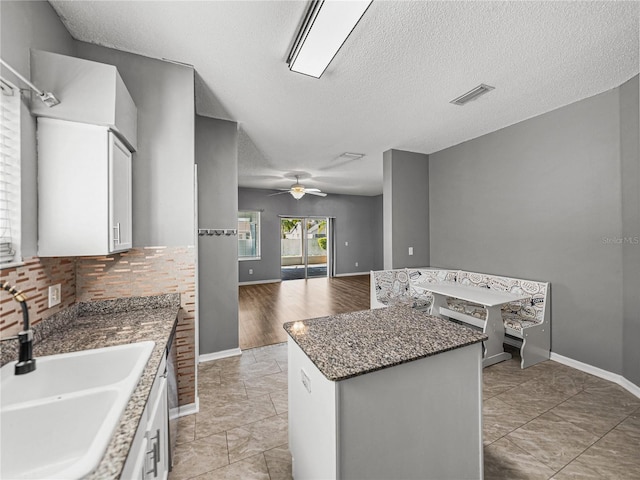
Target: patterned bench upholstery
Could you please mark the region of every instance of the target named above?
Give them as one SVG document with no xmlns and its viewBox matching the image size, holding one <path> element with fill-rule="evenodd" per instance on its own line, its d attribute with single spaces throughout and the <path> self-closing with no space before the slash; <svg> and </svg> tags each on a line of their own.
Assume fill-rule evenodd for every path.
<svg viewBox="0 0 640 480">
<path fill-rule="evenodd" d="M 422 310 L 429 310 L 433 298 L 428 289 L 430 284 L 448 282 L 518 294 L 529 295 L 528 299 L 507 304 L 502 307 L 502 315 L 506 335 L 505 342 L 520 346 L 520 350 L 523 368 L 548 359 L 550 352 L 550 283 L 540 282 L 466 271 L 429 268 L 412 268 L 371 272 L 371 308 L 379 308 L 392 305 L 407 304 Z M 486 319 L 486 309 L 480 305 L 453 298 L 447 298 L 447 308 L 441 308 L 440 313 L 450 318 L 478 326 Z"/>
<path fill-rule="evenodd" d="M 400 304 L 411 305 L 411 300 L 408 294 L 409 290 L 409 281 L 406 269 L 399 269 L 395 270 L 371 271 L 371 308 L 381 308 Z"/>
</svg>

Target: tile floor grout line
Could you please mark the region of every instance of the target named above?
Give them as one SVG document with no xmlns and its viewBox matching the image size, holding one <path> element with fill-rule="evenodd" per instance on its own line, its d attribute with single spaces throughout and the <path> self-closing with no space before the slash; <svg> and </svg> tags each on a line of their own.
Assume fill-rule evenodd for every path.
<svg viewBox="0 0 640 480">
<path fill-rule="evenodd" d="M 270 480 L 273 480 L 271 474 L 271 472 L 269 468 L 269 463 L 268 463 L 265 455 L 264 455 L 266 451 L 264 451 L 263 450 L 262 455 L 265 461 L 265 463 L 267 467 L 267 471 Z"/>
<path fill-rule="evenodd" d="M 227 453 L 228 465 L 231 465 L 230 455 L 230 451 L 228 437 L 228 435 L 226 429 L 224 432 L 225 436 L 225 440 L 227 447 Z"/>
</svg>

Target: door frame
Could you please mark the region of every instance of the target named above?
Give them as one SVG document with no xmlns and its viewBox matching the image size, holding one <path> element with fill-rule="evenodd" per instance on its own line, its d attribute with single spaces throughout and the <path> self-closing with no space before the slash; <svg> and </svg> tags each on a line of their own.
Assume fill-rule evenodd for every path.
<svg viewBox="0 0 640 480">
<path fill-rule="evenodd" d="M 304 268 L 304 279 L 315 278 L 329 278 L 334 276 L 332 265 L 333 265 L 333 246 L 332 237 L 333 233 L 332 226 L 333 226 L 332 217 L 319 215 L 279 215 L 280 225 L 280 275 L 282 279 L 282 219 L 296 219 L 301 220 L 302 225 L 301 229 L 302 251 L 302 261 Z M 308 272 L 309 265 L 308 261 L 307 222 L 308 219 L 315 220 L 324 220 L 326 223 L 327 247 L 326 276 L 309 277 Z"/>
</svg>

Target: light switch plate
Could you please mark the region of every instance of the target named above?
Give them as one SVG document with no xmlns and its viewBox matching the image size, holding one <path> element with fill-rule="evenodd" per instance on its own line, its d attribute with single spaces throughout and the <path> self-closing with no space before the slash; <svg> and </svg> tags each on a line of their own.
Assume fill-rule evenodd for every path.
<svg viewBox="0 0 640 480">
<path fill-rule="evenodd" d="M 57 284 L 52 286 L 49 286 L 48 291 L 48 309 L 61 303 L 61 284 Z"/>
</svg>

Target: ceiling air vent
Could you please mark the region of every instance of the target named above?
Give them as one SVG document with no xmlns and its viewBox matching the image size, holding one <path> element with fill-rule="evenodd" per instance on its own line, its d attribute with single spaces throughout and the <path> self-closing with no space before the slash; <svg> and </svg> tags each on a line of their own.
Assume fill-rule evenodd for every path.
<svg viewBox="0 0 640 480">
<path fill-rule="evenodd" d="M 366 155 L 364 154 L 358 153 L 344 152 L 344 153 L 340 155 L 337 159 L 346 160 L 356 160 L 364 157 Z"/>
<path fill-rule="evenodd" d="M 471 101 L 476 99 L 482 95 L 496 88 L 485 84 L 480 84 L 480 85 L 467 92 L 453 100 L 449 103 L 462 106 Z"/>
</svg>

